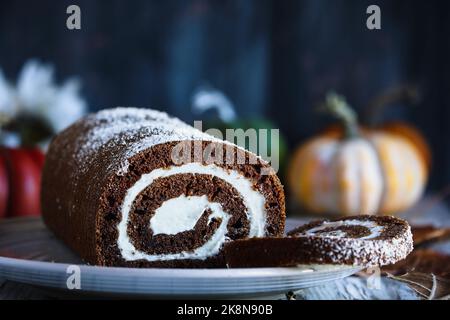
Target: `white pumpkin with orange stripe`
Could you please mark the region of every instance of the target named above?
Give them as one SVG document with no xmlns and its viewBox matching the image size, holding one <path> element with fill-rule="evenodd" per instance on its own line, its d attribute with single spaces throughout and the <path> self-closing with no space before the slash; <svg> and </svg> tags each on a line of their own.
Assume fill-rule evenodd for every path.
<svg viewBox="0 0 450 320">
<path fill-rule="evenodd" d="M 292 193 L 304 206 L 312 211 L 320 213 L 334 213 L 346 215 L 361 214 L 390 214 L 407 209 L 421 197 L 427 180 L 428 170 L 426 162 L 420 149 L 407 137 L 388 131 L 362 129 L 358 127 L 356 116 L 341 97 L 334 95 L 328 95 L 326 105 L 327 111 L 331 112 L 343 121 L 345 133 L 331 130 L 309 141 L 298 149 L 292 159 L 288 173 L 288 182 Z"/>
</svg>

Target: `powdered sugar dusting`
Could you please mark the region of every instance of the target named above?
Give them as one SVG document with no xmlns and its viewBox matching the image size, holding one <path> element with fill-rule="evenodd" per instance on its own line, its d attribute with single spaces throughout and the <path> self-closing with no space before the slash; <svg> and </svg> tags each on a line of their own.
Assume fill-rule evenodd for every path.
<svg viewBox="0 0 450 320">
<path fill-rule="evenodd" d="M 197 140 L 212 141 L 226 143 L 226 141 L 220 140 L 188 125 L 177 118 L 170 117 L 167 113 L 149 109 L 145 109 L 126 107 L 120 107 L 112 109 L 107 109 L 91 115 L 83 120 L 87 130 L 85 134 L 78 137 L 77 144 L 79 148 L 74 156 L 80 165 L 80 170 L 85 171 L 89 166 L 94 154 L 99 152 L 104 148 L 111 148 L 111 145 L 117 146 L 121 146 L 124 151 L 119 154 L 108 155 L 117 158 L 110 162 L 115 168 L 117 174 L 122 175 L 126 174 L 129 165 L 127 159 L 141 151 L 156 145 L 173 141 Z"/>
<path fill-rule="evenodd" d="M 332 223 L 346 226 L 357 225 L 357 219 L 335 221 L 331 222 L 325 221 L 318 225 L 317 224 L 310 228 L 305 228 L 300 232 L 292 231 L 288 235 L 292 237 L 301 237 L 311 246 L 319 250 L 322 258 L 323 262 L 341 264 L 346 262 L 350 262 L 354 265 L 363 266 L 379 266 L 391 264 L 403 259 L 413 250 L 413 240 L 410 226 L 405 221 L 392 217 L 383 217 L 384 220 L 391 219 L 393 224 L 402 224 L 402 231 L 395 235 L 389 237 L 383 234 L 385 230 L 390 226 L 385 224 L 381 225 L 377 223 L 377 217 L 364 217 L 359 220 L 362 224 L 370 224 L 374 233 L 379 233 L 385 236 L 378 238 L 371 237 L 367 238 L 349 238 L 342 234 L 338 237 L 326 233 L 316 234 L 315 231 L 323 229 L 322 226 L 328 226 Z M 347 221 L 352 223 L 342 223 Z"/>
</svg>

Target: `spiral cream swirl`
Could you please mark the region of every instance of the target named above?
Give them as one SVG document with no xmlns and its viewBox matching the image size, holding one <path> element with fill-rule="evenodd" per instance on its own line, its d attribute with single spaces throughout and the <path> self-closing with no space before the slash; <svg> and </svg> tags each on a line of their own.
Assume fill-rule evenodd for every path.
<svg viewBox="0 0 450 320">
<path fill-rule="evenodd" d="M 237 171 L 225 169 L 214 164 L 206 165 L 192 162 L 182 165 L 156 169 L 147 174 L 143 174 L 140 178 L 132 187 L 128 189 L 121 208 L 122 217 L 118 227 L 118 237 L 117 244 L 121 252 L 122 257 L 127 261 L 143 260 L 152 261 L 163 261 L 183 259 L 199 259 L 203 260 L 217 254 L 227 239 L 227 225 L 231 215 L 224 211 L 219 203 L 209 201 L 206 196 L 200 197 L 188 197 L 184 195 L 165 201 L 152 218 L 149 226 L 152 230 L 154 235 L 162 233 L 171 234 L 176 234 L 192 227 L 206 209 L 210 209 L 209 222 L 214 218 L 220 219 L 220 224 L 208 241 L 201 246 L 193 250 L 176 253 L 160 254 L 148 254 L 137 249 L 133 244 L 127 232 L 130 214 L 134 201 L 139 194 L 157 179 L 179 174 L 202 174 L 211 175 L 225 181 L 235 188 L 242 198 L 247 210 L 246 215 L 250 225 L 248 237 L 261 237 L 265 235 L 266 218 L 265 203 L 265 198 L 259 191 L 255 190 L 251 181 Z M 187 205 L 189 201 L 193 201 L 195 205 Z M 178 205 L 179 209 L 175 210 Z"/>
<path fill-rule="evenodd" d="M 367 228 L 368 234 L 364 236 L 358 237 L 358 238 L 363 240 L 372 239 L 379 237 L 385 228 L 374 221 L 366 220 L 368 221 L 359 220 L 353 219 L 355 220 L 351 220 L 331 221 L 332 222 L 325 221 L 320 225 L 305 231 L 304 235 L 312 236 L 316 236 L 336 238 L 343 238 L 347 237 L 347 232 L 344 227 L 353 227 L 357 226 Z"/>
</svg>

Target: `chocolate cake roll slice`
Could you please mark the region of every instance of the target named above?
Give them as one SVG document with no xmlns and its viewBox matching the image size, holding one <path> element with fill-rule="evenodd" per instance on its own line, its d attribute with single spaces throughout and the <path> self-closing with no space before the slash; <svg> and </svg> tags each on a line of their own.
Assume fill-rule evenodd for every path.
<svg viewBox="0 0 450 320">
<path fill-rule="evenodd" d="M 292 230 L 283 238 L 271 237 L 255 239 L 241 240 L 226 244 L 224 248 L 227 265 L 231 267 L 270 267 L 323 264 L 364 266 L 363 267 L 388 265 L 403 259 L 413 250 L 413 241 L 410 227 L 406 221 L 391 216 L 355 216 L 336 220 L 325 220 L 312 222 Z"/>
<path fill-rule="evenodd" d="M 107 266 L 148 267 L 224 267 L 223 246 L 226 242 L 246 238 L 282 235 L 284 231 L 285 205 L 282 185 L 268 163 L 255 155 L 235 145 L 215 138 L 161 112 L 147 109 L 127 108 L 116 108 L 92 114 L 79 121 L 55 137 L 49 148 L 43 173 L 42 198 L 43 219 L 49 228 L 88 263 Z"/>
</svg>

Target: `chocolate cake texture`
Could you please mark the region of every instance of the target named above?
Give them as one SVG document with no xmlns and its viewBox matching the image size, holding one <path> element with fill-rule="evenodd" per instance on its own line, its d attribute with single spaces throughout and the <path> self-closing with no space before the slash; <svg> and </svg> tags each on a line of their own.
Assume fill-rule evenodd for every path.
<svg viewBox="0 0 450 320">
<path fill-rule="evenodd" d="M 410 227 L 406 221 L 390 216 L 353 216 L 337 220 L 329 220 L 315 221 L 299 227 L 287 233 L 287 237 L 270 237 L 255 239 L 239 240 L 226 244 L 224 249 L 226 261 L 229 267 L 272 267 L 322 264 L 345 265 L 350 265 L 366 267 L 388 265 L 404 259 L 413 249 L 413 241 Z"/>
<path fill-rule="evenodd" d="M 50 144 L 44 168 L 41 194 L 43 218 L 48 227 L 87 263 L 105 266 L 144 267 L 224 267 L 223 244 L 234 240 L 255 237 L 280 236 L 284 233 L 285 213 L 285 203 L 282 185 L 268 163 L 257 156 L 233 144 L 217 139 L 159 111 L 134 108 L 118 108 L 101 111 L 87 116 L 57 135 Z"/>
</svg>

